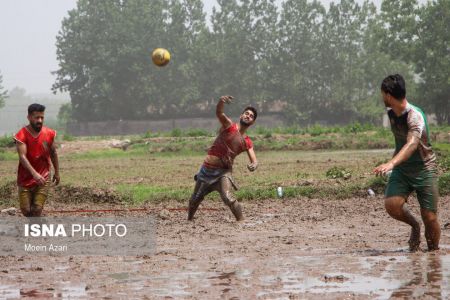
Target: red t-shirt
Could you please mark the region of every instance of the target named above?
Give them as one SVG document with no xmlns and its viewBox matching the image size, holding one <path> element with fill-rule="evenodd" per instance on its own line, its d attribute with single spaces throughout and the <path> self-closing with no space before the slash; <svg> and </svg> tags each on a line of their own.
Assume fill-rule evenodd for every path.
<svg viewBox="0 0 450 300">
<path fill-rule="evenodd" d="M 53 144 L 56 133 L 57 132 L 45 126 L 44 125 L 36 138 L 28 131 L 27 127 L 23 127 L 15 136 L 14 139 L 18 142 L 26 144 L 27 148 L 27 154 L 26 156 L 30 163 L 37 172 L 47 180 L 49 176 L 51 163 L 50 154 L 50 148 Z M 37 183 L 30 172 L 19 162 L 17 184 L 20 186 L 29 188 L 37 185 Z"/>
<path fill-rule="evenodd" d="M 248 150 L 253 148 L 253 144 L 251 140 L 248 136 L 243 137 L 240 133 L 238 127 L 238 123 L 234 123 L 226 129 L 222 130 L 208 151 L 208 155 L 212 155 L 218 157 L 222 160 L 223 165 L 227 168 L 231 168 L 235 157 L 244 151 Z M 204 166 L 212 168 L 217 167 L 205 163 Z"/>
</svg>

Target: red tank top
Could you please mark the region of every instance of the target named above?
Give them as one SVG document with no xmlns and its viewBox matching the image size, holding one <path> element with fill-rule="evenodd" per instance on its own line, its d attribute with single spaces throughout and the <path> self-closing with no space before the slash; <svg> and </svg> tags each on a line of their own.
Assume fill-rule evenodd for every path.
<svg viewBox="0 0 450 300">
<path fill-rule="evenodd" d="M 57 132 L 45 126 L 44 125 L 36 138 L 30 133 L 26 127 L 24 127 L 15 135 L 14 139 L 19 142 L 26 144 L 27 148 L 27 154 L 26 156 L 30 163 L 37 172 L 47 180 L 48 180 L 51 163 L 50 154 L 50 148 L 54 141 Z M 19 186 L 28 188 L 38 185 L 29 171 L 19 163 L 18 172 L 17 183 Z"/>
<path fill-rule="evenodd" d="M 237 124 L 233 123 L 232 125 L 225 129 L 220 132 L 213 144 L 208 151 L 208 155 L 212 155 L 220 158 L 222 162 L 222 166 L 217 166 L 211 165 L 205 162 L 204 165 L 205 167 L 212 168 L 224 167 L 231 170 L 235 157 L 244 151 L 253 148 L 253 144 L 251 140 L 248 136 L 243 137 L 240 133 Z"/>
</svg>

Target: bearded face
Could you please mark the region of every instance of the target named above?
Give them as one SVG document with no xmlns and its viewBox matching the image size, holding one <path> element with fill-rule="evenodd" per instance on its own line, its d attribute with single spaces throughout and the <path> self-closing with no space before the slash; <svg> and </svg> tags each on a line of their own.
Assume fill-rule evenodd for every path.
<svg viewBox="0 0 450 300">
<path fill-rule="evenodd" d="M 244 126 L 250 126 L 254 123 L 255 119 L 255 117 L 253 111 L 249 110 L 245 110 L 240 116 L 240 124 Z"/>
<path fill-rule="evenodd" d="M 34 111 L 31 115 L 28 115 L 28 118 L 30 126 L 37 132 L 40 132 L 42 128 L 44 120 L 44 112 L 38 112 Z"/>
</svg>

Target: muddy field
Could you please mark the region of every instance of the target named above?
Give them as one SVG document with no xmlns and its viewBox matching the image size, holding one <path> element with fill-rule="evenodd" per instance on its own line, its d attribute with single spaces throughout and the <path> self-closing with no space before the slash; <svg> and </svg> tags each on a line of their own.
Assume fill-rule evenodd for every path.
<svg viewBox="0 0 450 300">
<path fill-rule="evenodd" d="M 367 186 L 373 179 L 371 171 L 375 165 L 391 156 L 392 150 L 330 151 L 281 151 L 259 152 L 260 168 L 250 175 L 245 168 L 246 158 L 242 155 L 236 160 L 234 176 L 241 188 L 237 195 L 242 200 L 246 221 L 236 223 L 230 211 L 213 195 L 205 200 L 194 222 L 187 222 L 185 208 L 193 186 L 192 178 L 203 160 L 204 153 L 177 154 L 152 152 L 143 146 L 126 150 L 110 149 L 109 141 L 74 141 L 60 147 L 61 185 L 53 190 L 44 210 L 47 216 L 74 216 L 82 213 L 62 213 L 57 211 L 144 208 L 145 212 L 117 212 L 83 213 L 90 216 L 153 216 L 156 220 L 156 248 L 146 256 L 0 256 L 0 299 L 32 298 L 95 299 L 315 299 L 450 299 L 450 227 L 449 196 L 441 198 L 440 213 L 442 231 L 441 250 L 437 253 L 418 252 L 412 254 L 407 251 L 409 228 L 390 218 L 384 210 L 381 186 L 375 189 L 377 197 L 367 196 Z M 0 209 L 17 206 L 15 181 L 17 162 L 15 158 L 2 161 L 0 168 Z M 316 190 L 309 197 L 273 198 L 278 185 L 287 189 L 303 188 Z M 352 174 L 349 179 L 327 177 L 326 173 L 332 166 L 343 166 Z M 417 200 L 411 199 L 408 205 L 419 215 Z M 427 249 L 422 233 L 422 250 Z M 17 212 L 15 218 L 23 218 Z"/>
<path fill-rule="evenodd" d="M 450 197 L 444 197 L 441 202 L 442 247 L 438 253 L 421 252 L 412 254 L 407 251 L 409 229 L 388 217 L 384 210 L 382 197 L 339 200 L 313 199 L 276 199 L 243 203 L 246 221 L 236 224 L 226 206 L 217 201 L 205 201 L 202 208 L 212 208 L 217 210 L 200 210 L 194 222 L 186 222 L 186 212 L 169 209 L 184 207 L 180 202 L 148 205 L 157 220 L 157 247 L 152 255 L 141 257 L 116 257 L 94 256 L 88 257 L 9 256 L 0 258 L 0 298 L 49 298 L 162 299 L 183 298 L 206 299 L 338 299 L 448 299 L 450 295 L 450 230 L 443 227 L 450 219 L 448 208 Z M 90 204 L 72 205 L 50 202 L 46 210 L 91 208 L 112 208 L 104 204 Z M 418 207 L 415 199 L 411 199 L 410 206 L 417 215 Z M 137 216 L 147 214 L 126 212 L 117 215 Z M 110 216 L 111 212 L 96 215 Z M 427 247 L 422 240 L 422 250 Z M 54 212 L 46 215 L 62 215 Z"/>
</svg>

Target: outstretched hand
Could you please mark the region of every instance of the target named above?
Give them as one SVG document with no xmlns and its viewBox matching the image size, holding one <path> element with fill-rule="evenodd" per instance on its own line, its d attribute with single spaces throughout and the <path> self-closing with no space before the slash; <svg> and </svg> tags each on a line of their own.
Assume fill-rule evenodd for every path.
<svg viewBox="0 0 450 300">
<path fill-rule="evenodd" d="M 225 95 L 223 96 L 222 96 L 218 99 L 221 101 L 227 104 L 228 104 L 232 103 L 234 98 L 233 96 Z"/>
<path fill-rule="evenodd" d="M 388 162 L 381 165 L 374 169 L 373 172 L 378 176 L 384 176 L 390 171 L 394 168 L 394 164 L 392 162 Z"/>
</svg>

